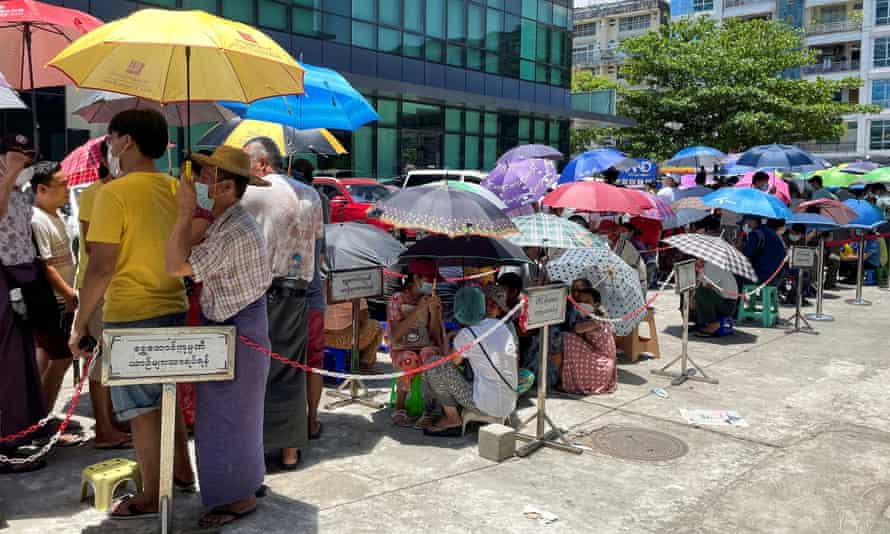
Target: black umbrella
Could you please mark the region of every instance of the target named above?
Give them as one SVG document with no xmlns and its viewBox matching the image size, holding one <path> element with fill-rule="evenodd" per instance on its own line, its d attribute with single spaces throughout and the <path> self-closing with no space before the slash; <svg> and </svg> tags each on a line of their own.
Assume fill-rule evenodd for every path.
<svg viewBox="0 0 890 534">
<path fill-rule="evenodd" d="M 432 235 L 417 242 L 401 254 L 398 260 L 400 264 L 404 264 L 413 259 L 433 259 L 440 265 L 456 265 L 467 266 L 497 264 L 517 264 L 530 263 L 529 259 L 520 247 L 506 240 L 477 236 L 464 236 L 452 238 L 442 235 Z"/>
<path fill-rule="evenodd" d="M 378 267 L 387 267 L 396 263 L 405 247 L 394 238 L 391 234 L 371 225 L 353 222 L 331 224 L 325 225 L 326 239 L 326 246 L 324 271 L 343 270 Z"/>
<path fill-rule="evenodd" d="M 517 232 L 516 228 L 502 210 L 480 195 L 452 186 L 445 182 L 431 185 L 406 188 L 378 202 L 375 207 L 380 214 L 382 220 L 399 228 L 408 228 L 421 229 L 433 233 L 455 236 L 464 235 L 475 235 L 499 237 Z"/>
</svg>

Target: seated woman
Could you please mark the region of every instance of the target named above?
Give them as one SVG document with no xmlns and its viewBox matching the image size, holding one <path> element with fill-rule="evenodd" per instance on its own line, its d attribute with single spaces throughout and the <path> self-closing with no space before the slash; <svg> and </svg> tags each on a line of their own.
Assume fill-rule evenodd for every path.
<svg viewBox="0 0 890 534">
<path fill-rule="evenodd" d="M 326 347 L 344 350 L 351 350 L 353 346 L 353 336 L 352 303 L 346 302 L 328 305 L 325 312 L 324 321 L 324 341 Z M 379 322 L 370 318 L 366 299 L 361 299 L 359 314 L 359 333 L 358 346 L 360 354 L 360 368 L 362 372 L 370 370 L 377 361 L 377 351 L 383 339 L 383 333 Z"/>
<path fill-rule="evenodd" d="M 409 263 L 403 290 L 393 295 L 387 308 L 387 320 L 393 365 L 405 371 L 418 367 L 433 355 L 439 353 L 444 343 L 442 308 L 441 300 L 433 292 L 433 282 L 440 279 L 436 265 L 429 260 L 413 260 Z M 426 413 L 415 423 L 409 417 L 405 408 L 408 394 L 410 392 L 413 376 L 408 376 L 398 380 L 395 411 L 392 417 L 393 423 L 398 426 L 424 428 L 432 424 L 432 416 Z"/>
<path fill-rule="evenodd" d="M 587 279 L 577 279 L 572 283 L 571 290 L 572 298 L 578 303 L 581 310 L 570 307 L 565 327 L 562 335 L 563 353 L 561 373 L 561 388 L 566 392 L 585 395 L 610 393 L 616 390 L 617 383 L 616 347 L 609 323 L 590 316 L 603 316 L 600 307 L 600 296 Z"/>
<path fill-rule="evenodd" d="M 695 291 L 694 300 L 690 302 L 691 320 L 697 324 L 699 328 L 695 335 L 704 337 L 713 336 L 719 330 L 721 317 L 730 317 L 735 315 L 737 300 L 738 286 L 735 278 L 732 274 L 701 259 L 696 259 L 695 267 L 699 278 L 699 284 Z"/>
<path fill-rule="evenodd" d="M 486 338 L 453 360 L 428 370 L 424 374 L 425 395 L 433 395 L 443 407 L 445 415 L 424 431 L 427 436 L 460 436 L 462 431 L 462 419 L 460 410 L 473 410 L 492 417 L 505 418 L 513 412 L 516 406 L 518 378 L 516 342 L 512 332 L 496 318 L 503 313 L 504 304 L 499 297 L 489 298 L 478 288 L 464 287 L 455 294 L 455 318 L 463 327 L 454 338 L 454 349 L 469 345 L 485 333 L 493 330 Z M 465 359 L 473 369 L 473 380 L 468 380 L 457 368 Z M 431 362 L 442 357 L 437 355 L 432 357 Z"/>
</svg>

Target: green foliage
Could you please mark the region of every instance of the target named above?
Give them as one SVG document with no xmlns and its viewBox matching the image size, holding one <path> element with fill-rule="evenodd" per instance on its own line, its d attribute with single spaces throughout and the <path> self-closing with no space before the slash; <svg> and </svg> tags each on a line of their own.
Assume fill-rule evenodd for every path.
<svg viewBox="0 0 890 534">
<path fill-rule="evenodd" d="M 628 56 L 620 69 L 630 88 L 621 89 L 617 113 L 637 121 L 637 125 L 621 130 L 623 148 L 632 154 L 662 160 L 682 148 L 693 145 L 708 145 L 727 151 L 740 151 L 754 145 L 777 142 L 787 143 L 837 138 L 844 133 L 842 114 L 856 112 L 876 112 L 875 107 L 834 102 L 832 96 L 840 90 L 859 87 L 862 83 L 859 78 L 803 80 L 781 75 L 815 62 L 815 52 L 803 48 L 802 33 L 778 21 L 727 19 L 721 27 L 710 18 L 682 19 L 623 42 L 621 48 Z M 683 126 L 675 131 L 664 125 L 677 122 Z"/>
<path fill-rule="evenodd" d="M 613 129 L 609 128 L 571 128 L 570 137 L 571 155 L 587 151 L 592 144 L 599 144 L 614 134 Z M 600 75 L 595 75 L 586 70 L 577 70 L 572 73 L 571 88 L 572 92 L 586 92 L 620 88 L 620 84 Z"/>
<path fill-rule="evenodd" d="M 585 92 L 608 89 L 618 89 L 620 84 L 614 82 L 603 76 L 599 75 L 594 75 L 591 71 L 585 70 L 577 70 L 572 73 L 571 88 L 571 92 Z"/>
</svg>

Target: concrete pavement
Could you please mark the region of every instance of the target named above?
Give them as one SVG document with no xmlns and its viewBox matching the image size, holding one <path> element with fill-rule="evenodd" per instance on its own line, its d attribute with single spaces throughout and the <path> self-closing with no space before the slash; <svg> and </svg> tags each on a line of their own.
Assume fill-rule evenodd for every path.
<svg viewBox="0 0 890 534">
<path fill-rule="evenodd" d="M 890 397 L 886 392 L 890 377 L 890 292 L 864 288 L 872 307 L 854 307 L 843 302 L 854 293 L 848 288 L 831 293 L 824 306 L 837 320 L 831 323 L 813 323 L 818 334 L 786 334 L 783 330 L 741 325 L 735 337 L 714 340 L 691 338 L 690 355 L 721 383 L 717 385 L 690 382 L 674 387 L 649 372 L 680 353 L 678 298 L 667 293 L 655 303 L 663 359 L 620 364 L 619 389 L 612 395 L 577 398 L 556 394 L 548 402 L 549 415 L 559 424 L 570 429 L 572 440 L 589 446 L 589 439 L 610 428 L 633 427 L 664 432 L 688 444 L 688 452 L 678 459 L 656 462 L 620 459 L 593 448 L 578 456 L 544 448 L 527 458 L 496 464 L 477 457 L 475 436 L 438 440 L 389 425 L 389 413 L 356 406 L 322 414 L 326 433 L 305 452 L 301 471 L 267 476 L 270 495 L 260 501 L 259 512 L 227 528 L 225 532 L 427 532 L 680 533 L 890 533 Z M 37 473 L 0 477 L 0 509 L 9 533 L 154 532 L 154 521 L 113 522 L 78 499 L 81 468 L 104 459 L 133 453 L 99 452 L 87 446 L 52 451 L 49 467 Z M 748 427 L 694 427 L 687 424 L 680 409 L 736 409 L 744 418 Z M 177 532 L 200 532 L 195 523 L 201 512 L 199 496 L 179 494 L 175 503 Z M 550 525 L 523 516 L 526 505 L 555 514 L 559 519 Z M 650 393 L 653 387 L 664 387 L 671 395 L 666 400 Z M 534 413 L 532 402 L 523 401 L 522 416 Z M 71 398 L 69 379 L 62 399 Z M 92 420 L 79 417 L 88 429 Z"/>
</svg>

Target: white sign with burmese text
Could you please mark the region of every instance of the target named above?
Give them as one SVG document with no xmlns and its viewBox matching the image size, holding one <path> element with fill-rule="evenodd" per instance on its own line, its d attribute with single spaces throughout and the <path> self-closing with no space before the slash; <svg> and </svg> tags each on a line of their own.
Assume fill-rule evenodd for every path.
<svg viewBox="0 0 890 534">
<path fill-rule="evenodd" d="M 528 312 L 527 329 L 533 329 L 565 322 L 567 295 L 567 286 L 560 284 L 528 288 Z"/>
<path fill-rule="evenodd" d="M 328 274 L 329 288 L 329 303 L 345 302 L 357 299 L 375 297 L 383 295 L 383 272 L 381 268 L 372 268 L 343 271 L 333 271 Z"/>
</svg>

